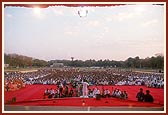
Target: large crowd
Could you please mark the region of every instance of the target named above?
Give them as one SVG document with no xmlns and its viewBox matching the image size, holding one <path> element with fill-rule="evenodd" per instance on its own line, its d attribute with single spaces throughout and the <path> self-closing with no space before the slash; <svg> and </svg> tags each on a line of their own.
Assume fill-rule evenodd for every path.
<svg viewBox="0 0 168 115">
<path fill-rule="evenodd" d="M 82 83 L 84 79 L 87 82 L 89 86 L 93 86 L 91 85 L 97 86 L 101 85 L 102 86 L 109 85 L 113 86 L 114 85 L 144 85 L 148 87 L 160 88 L 164 88 L 164 74 L 162 73 L 148 73 L 129 71 L 112 68 L 105 69 L 89 68 L 54 68 L 56 69 L 50 68 L 44 68 L 46 69 L 41 69 L 37 71 L 24 73 L 20 72 L 5 72 L 4 75 L 4 84 L 5 88 L 7 91 L 13 88 L 10 88 L 15 85 L 18 89 L 25 86 L 27 84 L 33 85 L 34 84 L 53 85 L 57 85 L 57 89 L 48 89 L 47 88 L 43 95 L 47 95 L 50 98 L 64 97 L 81 96 L 82 94 Z M 98 88 L 94 88 L 96 89 L 89 89 L 88 92 L 88 97 L 94 97 L 97 95 L 101 95 L 101 97 L 117 97 L 125 99 L 128 97 L 126 91 L 119 91 L 119 89 L 115 89 L 112 93 L 108 89 L 104 89 L 101 93 Z"/>
</svg>

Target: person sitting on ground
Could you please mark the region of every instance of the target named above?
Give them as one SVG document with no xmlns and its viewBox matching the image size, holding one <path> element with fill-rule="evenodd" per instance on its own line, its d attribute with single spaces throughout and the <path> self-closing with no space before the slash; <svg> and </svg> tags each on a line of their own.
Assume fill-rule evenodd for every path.
<svg viewBox="0 0 168 115">
<path fill-rule="evenodd" d="M 118 88 L 115 93 L 116 97 L 119 98 L 120 98 L 121 92 Z"/>
<path fill-rule="evenodd" d="M 101 94 L 102 98 L 105 98 L 105 91 L 103 86 L 102 89 L 102 93 Z"/>
<path fill-rule="evenodd" d="M 48 98 L 52 98 L 54 96 L 50 93 L 48 96 Z"/>
<path fill-rule="evenodd" d="M 107 88 L 104 93 L 105 97 L 110 97 L 110 92 Z"/>
<path fill-rule="evenodd" d="M 113 89 L 112 96 L 112 97 L 116 97 L 116 91 L 118 89 L 115 89 L 114 91 Z"/>
<path fill-rule="evenodd" d="M 68 86 L 65 86 L 65 97 L 68 97 Z"/>
<path fill-rule="evenodd" d="M 88 97 L 91 98 L 93 98 L 94 94 L 93 96 L 93 90 L 90 90 L 89 94 L 88 92 Z"/>
<path fill-rule="evenodd" d="M 44 92 L 44 96 L 49 95 L 49 92 L 48 87 Z"/>
<path fill-rule="evenodd" d="M 126 91 L 124 91 L 124 99 L 128 99 L 128 95 Z"/>
<path fill-rule="evenodd" d="M 53 95 L 55 94 L 54 88 L 53 90 L 52 87 L 50 90 L 50 94 Z"/>
<path fill-rule="evenodd" d="M 97 91 L 95 92 L 96 96 L 96 99 L 99 100 L 100 100 L 101 94 L 100 96 L 100 91 L 97 87 Z"/>
<path fill-rule="evenodd" d="M 137 100 L 142 102 L 144 99 L 144 95 L 143 90 L 144 89 L 140 88 L 140 92 L 137 93 L 136 98 L 139 99 Z"/>
<path fill-rule="evenodd" d="M 54 98 L 58 98 L 59 96 L 58 95 L 57 88 L 54 95 Z"/>
<path fill-rule="evenodd" d="M 78 84 L 75 89 L 75 93 L 76 95 L 74 96 L 79 97 L 80 96 L 79 93 L 79 89 Z"/>
<path fill-rule="evenodd" d="M 121 99 L 125 99 L 125 95 L 123 91 L 121 91 L 120 98 Z"/>
<path fill-rule="evenodd" d="M 65 93 L 63 92 L 61 96 L 61 98 L 64 98 L 65 97 Z"/>
<path fill-rule="evenodd" d="M 146 90 L 146 94 L 144 96 L 144 101 L 147 102 L 153 102 L 154 100 L 153 96 L 151 95 L 149 90 Z"/>
<path fill-rule="evenodd" d="M 60 95 L 62 96 L 63 90 L 63 86 L 61 82 L 59 86 Z"/>
<path fill-rule="evenodd" d="M 73 89 L 71 88 L 69 95 L 69 97 L 72 97 L 74 93 Z"/>
<path fill-rule="evenodd" d="M 93 98 L 97 98 L 96 97 L 97 88 L 93 88 Z"/>
<path fill-rule="evenodd" d="M 56 90 L 57 98 L 60 98 L 60 92 L 58 87 Z"/>
<path fill-rule="evenodd" d="M 91 89 L 89 87 L 88 92 L 88 97 L 91 98 Z"/>
</svg>

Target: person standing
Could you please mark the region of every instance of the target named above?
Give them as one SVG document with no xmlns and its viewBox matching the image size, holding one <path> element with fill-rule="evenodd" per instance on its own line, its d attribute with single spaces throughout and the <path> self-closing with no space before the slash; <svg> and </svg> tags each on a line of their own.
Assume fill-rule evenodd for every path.
<svg viewBox="0 0 168 115">
<path fill-rule="evenodd" d="M 83 88 L 82 89 L 84 99 L 85 98 L 89 97 L 88 96 L 88 87 L 89 85 L 86 81 L 85 79 L 83 83 L 82 81 Z"/>
</svg>

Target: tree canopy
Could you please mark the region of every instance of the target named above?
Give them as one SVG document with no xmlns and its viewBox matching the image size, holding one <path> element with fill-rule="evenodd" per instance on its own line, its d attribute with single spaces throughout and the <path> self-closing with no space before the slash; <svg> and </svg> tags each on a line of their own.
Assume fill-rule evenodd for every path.
<svg viewBox="0 0 168 115">
<path fill-rule="evenodd" d="M 132 68 L 142 68 L 159 69 L 163 69 L 164 67 L 164 56 L 162 55 L 156 55 L 151 57 L 147 57 L 143 59 L 140 59 L 139 56 L 134 57 L 130 57 L 124 61 L 118 61 L 106 59 L 104 60 L 101 59 L 96 61 L 97 60 L 91 59 L 87 60 L 83 61 L 84 60 L 79 60 L 72 58 L 69 60 L 52 60 L 48 61 L 37 59 L 35 59 L 31 57 L 15 54 L 4 54 L 4 62 L 5 64 L 9 64 L 12 67 L 31 67 L 29 66 L 38 67 L 44 67 L 49 66 L 55 63 L 62 63 L 65 65 L 63 66 L 81 67 L 115 67 Z"/>
</svg>

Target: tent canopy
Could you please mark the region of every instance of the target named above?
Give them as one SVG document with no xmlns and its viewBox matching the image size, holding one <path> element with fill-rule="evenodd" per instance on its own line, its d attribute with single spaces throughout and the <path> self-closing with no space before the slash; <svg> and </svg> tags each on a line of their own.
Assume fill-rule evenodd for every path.
<svg viewBox="0 0 168 115">
<path fill-rule="evenodd" d="M 134 5 L 132 4 L 6 4 L 3 6 L 7 7 L 6 6 L 21 7 L 28 7 L 33 8 L 33 7 L 48 8 L 50 6 L 63 6 L 72 7 L 76 7 L 91 6 L 93 7 L 96 6 L 102 7 L 107 6 L 113 6 L 128 5 Z M 155 5 L 165 5 L 163 4 L 152 4 Z"/>
</svg>

